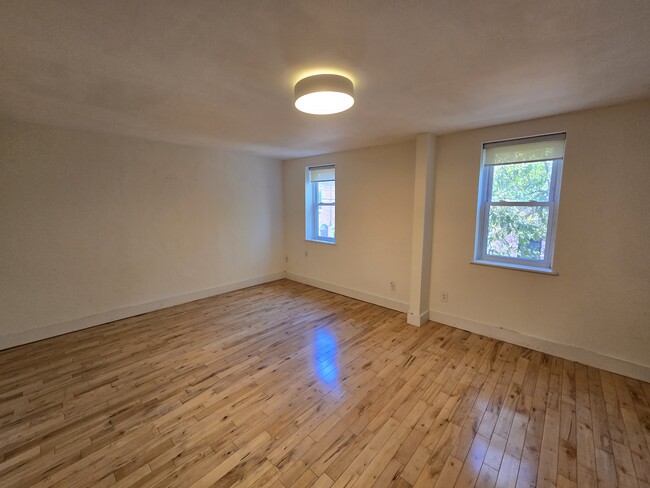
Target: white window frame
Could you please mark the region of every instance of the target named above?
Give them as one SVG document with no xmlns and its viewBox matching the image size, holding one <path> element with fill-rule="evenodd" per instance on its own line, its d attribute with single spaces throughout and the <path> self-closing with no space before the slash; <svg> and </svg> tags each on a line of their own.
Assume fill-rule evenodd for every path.
<svg viewBox="0 0 650 488">
<path fill-rule="evenodd" d="M 493 184 L 494 165 L 485 165 L 485 158 L 486 146 L 498 144 L 505 146 L 556 138 L 566 138 L 566 133 L 552 134 L 485 143 L 482 151 L 476 226 L 474 263 L 492 265 L 528 271 L 536 271 L 554 274 L 553 264 L 563 164 L 563 158 L 543 160 L 538 161 L 553 161 L 552 170 L 549 185 L 549 197 L 547 202 L 539 201 L 505 201 L 495 202 L 491 201 Z M 546 238 L 543 260 L 538 260 L 523 258 L 516 258 L 487 254 L 488 221 L 490 207 L 505 206 L 545 207 L 549 208 Z M 515 164 L 531 163 L 537 161 L 523 161 L 519 163 L 510 163 Z"/>
<path fill-rule="evenodd" d="M 305 217 L 305 240 L 330 244 L 336 244 L 336 237 L 325 237 L 319 235 L 318 220 L 318 212 L 319 208 L 328 206 L 336 208 L 336 189 L 333 203 L 318 202 L 318 192 L 316 189 L 319 181 L 311 181 L 310 175 L 312 169 L 327 168 L 333 168 L 336 175 L 336 169 L 334 164 L 326 164 L 322 165 L 306 167 L 305 172 L 306 177 L 305 196 L 306 207 Z M 337 177 L 334 177 L 334 183 Z"/>
</svg>

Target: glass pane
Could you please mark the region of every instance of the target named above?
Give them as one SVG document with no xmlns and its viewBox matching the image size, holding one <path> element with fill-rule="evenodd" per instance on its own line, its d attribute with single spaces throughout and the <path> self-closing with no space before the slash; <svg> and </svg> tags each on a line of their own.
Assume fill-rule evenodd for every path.
<svg viewBox="0 0 650 488">
<path fill-rule="evenodd" d="M 530 201 L 545 202 L 549 201 L 549 192 L 553 161 L 546 161 L 542 162 L 525 163 L 501 165 L 493 166 L 492 201 L 509 201 L 526 202 Z"/>
<path fill-rule="evenodd" d="M 326 182 L 319 182 L 315 183 L 316 197 L 316 203 L 335 203 L 335 181 L 328 181 Z"/>
<path fill-rule="evenodd" d="M 335 206 L 319 206 L 317 214 L 318 236 L 320 237 L 335 238 Z"/>
<path fill-rule="evenodd" d="M 538 206 L 491 206 L 489 210 L 487 242 L 487 255 L 536 260 L 543 261 L 546 242 L 549 208 Z"/>
</svg>

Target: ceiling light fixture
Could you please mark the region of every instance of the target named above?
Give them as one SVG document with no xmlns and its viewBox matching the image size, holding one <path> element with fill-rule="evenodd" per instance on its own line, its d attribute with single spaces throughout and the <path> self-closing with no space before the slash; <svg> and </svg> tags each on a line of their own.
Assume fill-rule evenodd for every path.
<svg viewBox="0 0 650 488">
<path fill-rule="evenodd" d="M 320 115 L 332 114 L 342 112 L 350 108 L 354 103 L 354 89 L 352 81 L 344 76 L 333 74 L 320 74 L 307 77 L 300 80 L 294 87 L 295 103 L 296 108 L 301 111 L 306 113 Z"/>
</svg>

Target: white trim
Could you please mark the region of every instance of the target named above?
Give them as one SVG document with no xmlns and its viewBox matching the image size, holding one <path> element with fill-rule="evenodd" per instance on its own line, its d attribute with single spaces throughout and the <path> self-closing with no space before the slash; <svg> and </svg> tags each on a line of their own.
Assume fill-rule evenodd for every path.
<svg viewBox="0 0 650 488">
<path fill-rule="evenodd" d="M 0 336 L 0 350 L 53 337 L 64 334 L 142 314 L 185 303 L 261 284 L 285 278 L 285 272 L 278 273 L 250 278 L 242 281 L 223 284 L 217 286 L 180 295 L 128 306 L 117 309 L 63 322 Z"/>
<path fill-rule="evenodd" d="M 408 312 L 408 303 L 402 302 L 377 295 L 350 288 L 300 275 L 287 272 L 286 277 L 287 279 L 298 282 L 346 296 L 377 305 L 404 313 Z"/>
<path fill-rule="evenodd" d="M 318 211 L 321 206 L 330 206 L 336 209 L 336 195 L 333 203 L 321 203 L 317 201 L 319 193 L 315 190 L 320 182 L 336 182 L 336 178 L 324 180 L 312 180 L 312 170 L 325 169 L 323 168 L 331 169 L 335 176 L 336 171 L 335 164 L 329 164 L 318 166 L 306 167 L 305 172 L 305 239 L 311 241 L 332 244 L 336 243 L 336 237 L 321 237 L 319 233 L 318 222 Z"/>
<path fill-rule="evenodd" d="M 499 340 L 536 350 L 605 370 L 638 379 L 650 383 L 650 365 L 632 363 L 625 360 L 605 355 L 598 352 L 581 348 L 576 346 L 564 344 L 525 334 L 516 331 L 450 314 L 433 310 L 429 310 L 429 316 L 432 321 L 458 328 Z"/>
<path fill-rule="evenodd" d="M 429 311 L 426 311 L 418 315 L 418 314 L 414 312 L 407 312 L 407 324 L 419 327 L 423 325 L 429 321 Z"/>
<path fill-rule="evenodd" d="M 549 185 L 548 201 L 493 201 L 493 191 L 494 165 L 485 165 L 485 145 L 484 145 L 479 181 L 479 191 L 477 205 L 477 215 L 474 256 L 474 261 L 503 263 L 549 269 L 552 273 L 554 251 L 555 245 L 563 165 L 563 156 L 552 160 L 552 167 Z M 528 259 L 513 257 L 492 255 L 488 254 L 487 245 L 490 209 L 494 207 L 544 207 L 548 209 L 544 255 L 544 260 L 532 262 Z M 529 162 L 523 161 L 521 162 L 514 162 L 511 164 L 525 164 Z"/>
<path fill-rule="evenodd" d="M 489 266 L 499 268 L 530 272 L 544 274 L 552 276 L 558 276 L 558 273 L 552 269 L 546 268 L 540 268 L 533 266 L 527 266 L 507 263 L 487 261 L 478 260 L 474 260 L 469 263 L 471 264 L 485 266 Z"/>
<path fill-rule="evenodd" d="M 337 244 L 333 241 L 327 241 L 322 239 L 310 238 L 306 238 L 305 241 L 309 242 L 313 242 L 330 245 L 335 245 Z"/>
</svg>

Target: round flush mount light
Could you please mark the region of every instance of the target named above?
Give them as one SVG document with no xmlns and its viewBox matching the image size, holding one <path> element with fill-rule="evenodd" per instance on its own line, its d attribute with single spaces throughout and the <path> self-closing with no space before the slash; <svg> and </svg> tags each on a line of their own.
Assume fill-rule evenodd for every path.
<svg viewBox="0 0 650 488">
<path fill-rule="evenodd" d="M 344 76 L 332 74 L 320 74 L 307 77 L 300 80 L 294 87 L 295 103 L 296 108 L 301 111 L 309 114 L 324 115 L 342 112 L 350 108 L 354 103 L 354 89 L 352 81 Z"/>
</svg>

